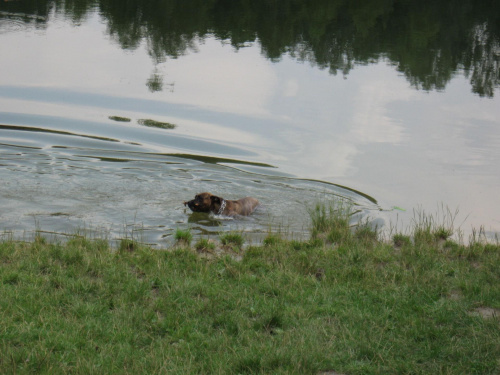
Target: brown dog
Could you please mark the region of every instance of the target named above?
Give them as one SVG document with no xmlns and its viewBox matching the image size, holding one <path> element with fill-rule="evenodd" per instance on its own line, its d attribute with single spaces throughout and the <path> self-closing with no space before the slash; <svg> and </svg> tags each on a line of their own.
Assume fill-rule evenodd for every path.
<svg viewBox="0 0 500 375">
<path fill-rule="evenodd" d="M 259 204 L 258 200 L 252 197 L 248 197 L 237 200 L 228 200 L 215 196 L 210 193 L 206 192 L 196 195 L 194 199 L 183 203 L 189 207 L 194 212 L 202 212 L 209 213 L 211 212 L 218 215 L 232 216 L 237 215 L 250 215 Z"/>
</svg>

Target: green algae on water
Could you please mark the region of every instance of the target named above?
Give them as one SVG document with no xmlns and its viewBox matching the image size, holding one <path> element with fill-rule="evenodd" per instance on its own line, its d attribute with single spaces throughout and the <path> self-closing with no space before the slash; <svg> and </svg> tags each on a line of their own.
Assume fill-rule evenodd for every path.
<svg viewBox="0 0 500 375">
<path fill-rule="evenodd" d="M 162 122 L 150 119 L 139 119 L 137 122 L 141 125 L 149 127 L 154 127 L 164 129 L 173 129 L 177 126 L 176 125 L 171 123 L 166 122 Z"/>
</svg>

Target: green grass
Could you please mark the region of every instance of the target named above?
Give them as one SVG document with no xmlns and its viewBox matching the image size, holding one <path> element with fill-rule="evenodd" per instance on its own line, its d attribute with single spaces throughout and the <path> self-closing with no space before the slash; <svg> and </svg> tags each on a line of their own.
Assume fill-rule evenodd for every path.
<svg viewBox="0 0 500 375">
<path fill-rule="evenodd" d="M 477 240 L 465 245 L 436 235 L 439 226 L 429 226 L 430 236 L 423 241 L 415 240 L 415 233 L 400 236 L 398 245 L 379 240 L 377 232 L 366 225 L 350 225 L 351 214 L 329 207 L 319 207 L 314 236 L 308 241 L 290 241 L 270 233 L 263 246 L 251 246 L 242 251 L 240 262 L 222 251 L 227 245 L 199 240 L 193 249 L 186 246 L 169 250 L 154 250 L 132 241 L 122 241 L 117 249 L 111 249 L 106 241 L 75 237 L 63 244 L 46 241 L 40 236 L 32 242 L 4 241 L 0 245 L 0 374 L 90 374 L 130 373 L 135 374 L 320 374 L 324 373 L 353 374 L 496 374 L 500 372 L 500 317 L 482 317 L 481 311 L 500 311 L 500 245 Z M 199 257 L 198 248 L 214 250 L 214 245 L 221 250 L 213 257 Z"/>
<path fill-rule="evenodd" d="M 119 244 L 118 250 L 119 249 L 121 251 L 134 251 L 139 246 L 137 242 L 131 239 L 122 239 Z"/>
<path fill-rule="evenodd" d="M 343 242 L 349 242 L 352 237 L 352 233 L 350 225 L 351 217 L 353 213 L 353 206 L 349 202 L 342 200 L 337 200 L 328 205 L 323 205 L 318 203 L 310 212 L 310 214 L 312 225 L 311 232 L 313 238 L 326 238 L 328 242 L 336 244 Z"/>
<path fill-rule="evenodd" d="M 399 233 L 398 233 L 393 236 L 393 242 L 396 247 L 408 246 L 411 245 L 411 238 L 410 236 Z"/>
<path fill-rule="evenodd" d="M 174 235 L 174 237 L 177 243 L 183 245 L 189 246 L 192 240 L 193 236 L 190 230 L 188 229 L 184 230 L 180 229 L 177 229 Z"/>
<path fill-rule="evenodd" d="M 216 248 L 216 243 L 205 238 L 200 238 L 195 245 L 195 249 L 199 252 L 211 252 L 215 250 Z"/>
<path fill-rule="evenodd" d="M 241 249 L 241 248 L 245 242 L 243 237 L 240 233 L 234 232 L 231 232 L 220 235 L 220 239 L 222 245 L 229 246 L 233 248 L 234 249 Z"/>
</svg>

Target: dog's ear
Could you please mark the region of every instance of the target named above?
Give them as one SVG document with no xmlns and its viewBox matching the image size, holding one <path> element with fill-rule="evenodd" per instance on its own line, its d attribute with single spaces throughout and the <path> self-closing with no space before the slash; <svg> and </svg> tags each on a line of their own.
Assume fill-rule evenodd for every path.
<svg viewBox="0 0 500 375">
<path fill-rule="evenodd" d="M 211 195 L 213 196 L 210 197 L 212 204 L 215 203 L 221 204 L 221 199 L 219 197 Z"/>
</svg>

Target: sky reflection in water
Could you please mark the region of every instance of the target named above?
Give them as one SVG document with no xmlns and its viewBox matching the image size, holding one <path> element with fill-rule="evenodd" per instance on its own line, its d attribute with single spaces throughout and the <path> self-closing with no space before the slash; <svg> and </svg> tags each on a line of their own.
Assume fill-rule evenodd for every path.
<svg viewBox="0 0 500 375">
<path fill-rule="evenodd" d="M 350 196 L 376 216 L 410 223 L 412 209 L 420 206 L 432 214 L 441 202 L 462 212 L 457 224 L 467 217 L 463 230 L 483 225 L 491 232 L 500 230 L 499 206 L 500 110 L 497 89 L 493 98 L 473 96 L 468 80 L 459 74 L 441 91 L 415 90 L 388 59 L 380 58 L 370 65 L 356 66 L 346 75 L 335 75 L 285 55 L 276 63 L 264 58 L 259 43 L 255 42 L 237 50 L 226 42 L 211 36 L 197 39 L 184 56 L 159 62 L 151 59 L 146 41 L 134 50 L 121 49 L 106 33 L 107 27 L 97 12 L 92 14 L 76 28 L 59 15 L 53 15 L 45 30 L 0 25 L 0 70 L 0 124 L 37 127 L 119 140 L 119 144 L 91 144 L 69 137 L 41 137 L 40 133 L 18 132 L 0 128 L 0 143 L 10 145 L 2 148 L 4 163 L 19 166 L 17 158 L 7 156 L 11 146 L 41 147 L 51 160 L 61 161 L 60 149 L 54 151 L 53 146 L 94 148 L 114 154 L 119 151 L 161 154 L 190 154 L 268 164 L 276 168 L 239 165 L 239 169 L 271 176 L 251 188 L 243 182 L 249 178 L 232 169 L 215 179 L 209 169 L 218 167 L 185 161 L 181 169 L 189 170 L 182 178 L 171 165 L 162 176 L 160 164 L 152 164 L 151 176 L 142 180 L 139 172 L 142 167 L 135 166 L 131 175 L 142 182 L 128 192 L 128 204 L 117 197 L 92 202 L 91 195 L 85 198 L 88 205 L 112 203 L 121 212 L 98 217 L 87 207 L 85 219 L 98 225 L 115 225 L 139 204 L 159 207 L 141 212 L 138 221 L 154 227 L 155 220 L 165 223 L 167 235 L 176 226 L 187 224 L 188 216 L 177 204 L 204 189 L 220 189 L 226 194 L 258 195 L 261 200 L 279 200 L 268 204 L 271 211 L 284 211 L 290 219 L 297 211 L 286 202 L 304 203 L 294 188 L 281 195 L 276 176 L 292 176 L 329 182 L 360 191 L 378 200 L 375 206 L 361 196 Z M 2 178 L 12 181 L 1 189 L 3 201 L 9 198 L 13 178 L 24 183 L 15 189 L 28 189 L 34 178 L 19 174 L 20 168 L 11 168 L 10 172 L 2 171 Z M 161 207 L 160 197 L 148 198 L 138 193 L 155 183 L 159 193 L 178 191 L 174 203 Z M 172 131 L 141 128 L 135 121 L 141 117 L 177 124 Z M 64 181 L 77 197 L 79 184 L 94 184 L 82 174 L 72 172 L 73 178 Z M 57 194 L 43 212 L 55 212 L 76 203 L 69 198 L 57 202 Z M 319 183 L 306 189 L 311 192 L 304 201 L 313 202 L 329 189 Z M 107 184 L 116 187 L 124 170 L 111 168 L 105 178 Z M 70 155 L 85 170 L 93 165 L 71 150 Z M 132 118 L 131 124 L 116 123 L 107 118 L 114 115 Z M 150 77 L 160 78 L 162 90 L 151 92 Z M 36 204 L 25 202 L 24 215 L 37 213 Z M 249 230 L 265 230 L 264 214 L 258 228 L 249 224 Z M 293 228 L 300 231 L 306 220 L 300 218 Z M 99 165 L 102 170 L 90 176 L 97 179 L 108 167 Z M 405 208 L 406 212 L 389 212 L 393 206 Z M 302 205 L 299 211 L 302 216 L 308 216 Z M 330 193 L 347 194 L 341 189 Z M 171 178 L 172 186 L 162 180 Z M 32 155 L 33 164 L 41 163 Z M 26 221 L 19 229 L 30 226 Z M 57 167 L 51 173 L 60 173 Z"/>
</svg>

